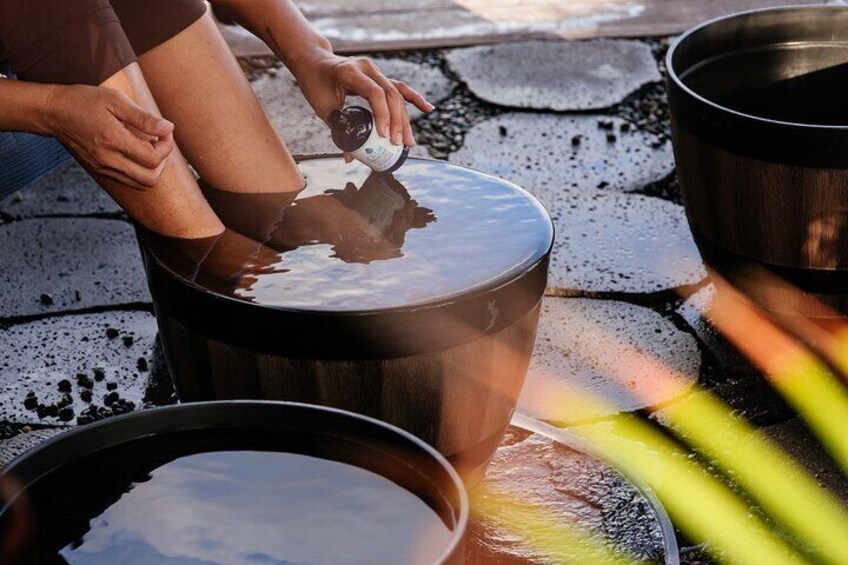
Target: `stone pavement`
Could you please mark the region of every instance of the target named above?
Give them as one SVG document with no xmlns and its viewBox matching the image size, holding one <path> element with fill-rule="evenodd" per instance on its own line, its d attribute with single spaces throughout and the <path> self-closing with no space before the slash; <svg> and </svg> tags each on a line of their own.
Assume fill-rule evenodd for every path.
<svg viewBox="0 0 848 565">
<path fill-rule="evenodd" d="M 534 38 L 579 39 L 606 37 L 652 37 L 678 34 L 699 23 L 733 12 L 781 5 L 826 3 L 839 4 L 845 0 L 611 0 L 607 1 L 579 0 L 330 0 L 324 1 L 298 0 L 297 5 L 321 32 L 330 39 L 338 52 L 372 52 L 381 50 L 418 49 L 481 44 Z M 268 47 L 241 28 L 222 25 L 223 31 L 236 55 L 269 55 Z"/>
<path fill-rule="evenodd" d="M 416 116 L 417 154 L 443 158 L 511 179 L 538 197 L 550 209 L 557 228 L 557 240 L 538 342 L 520 409 L 535 415 L 568 424 L 603 421 L 611 413 L 572 405 L 547 406 L 539 401 L 551 387 L 576 385 L 604 397 L 620 410 L 651 412 L 685 394 L 698 381 L 746 417 L 810 460 L 821 452 L 760 375 L 717 335 L 697 312 L 711 291 L 687 227 L 674 179 L 660 62 L 666 42 L 598 41 L 575 46 L 548 42 L 529 42 L 491 47 L 415 53 L 377 59 L 386 72 L 422 89 L 439 108 L 430 115 Z M 0 233 L 4 242 L 0 278 L 0 435 L 0 463 L 70 426 L 145 407 L 176 402 L 156 337 L 155 323 L 131 226 L 123 214 L 75 164 L 68 164 L 23 193 L 0 201 Z M 333 151 L 325 126 L 313 116 L 290 74 L 268 58 L 244 61 L 256 91 L 276 127 L 296 155 Z M 532 98 L 521 94 L 522 73 L 496 73 L 480 76 L 486 60 L 543 60 L 552 56 L 605 62 L 596 73 L 582 63 L 573 72 L 573 90 L 541 89 Z M 612 494 L 618 509 L 596 507 L 587 520 L 620 541 L 645 526 L 644 501 L 620 481 Z M 538 493 L 552 489 L 575 500 L 600 500 L 586 491 L 592 482 L 570 482 L 564 471 L 539 480 Z M 647 557 L 659 557 L 656 536 L 642 537 L 643 545 L 630 548 Z M 505 444 L 504 450 L 551 449 L 537 438 Z M 525 562 L 527 548 L 501 547 L 504 562 Z M 659 386 L 658 366 L 679 377 L 676 387 Z M 820 480 L 837 489 L 845 486 L 830 467 Z M 552 85 L 561 78 L 549 72 Z M 626 524 L 611 525 L 628 515 Z"/>
</svg>

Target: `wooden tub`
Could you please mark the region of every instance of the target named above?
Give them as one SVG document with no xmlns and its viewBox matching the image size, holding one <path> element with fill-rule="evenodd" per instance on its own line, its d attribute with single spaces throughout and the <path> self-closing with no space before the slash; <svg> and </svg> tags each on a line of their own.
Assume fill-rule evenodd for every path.
<svg viewBox="0 0 848 565">
<path fill-rule="evenodd" d="M 711 21 L 684 34 L 668 52 L 669 96 L 677 168 L 689 222 L 704 259 L 710 267 L 774 312 L 800 309 L 813 317 L 827 313 L 758 275 L 763 270 L 786 281 L 828 306 L 848 313 L 848 110 L 842 93 L 848 76 L 848 8 L 839 6 L 798 6 L 746 12 Z"/>
<path fill-rule="evenodd" d="M 368 415 L 402 427 L 436 447 L 468 478 L 479 474 L 497 447 L 514 411 L 533 348 L 553 235 L 551 220 L 539 203 L 520 188 L 490 176 L 440 162 L 411 159 L 392 180 L 368 178 L 360 165 L 345 166 L 337 157 L 300 163 L 309 185 L 277 227 L 268 245 L 279 250 L 277 262 L 253 273 L 235 290 L 200 284 L 202 267 L 178 268 L 159 238 L 139 233 L 164 350 L 181 401 L 220 399 L 259 399 L 288 400 L 335 407 Z M 349 210 L 368 220 L 357 228 L 368 236 L 363 244 L 344 230 L 340 237 L 333 226 L 350 224 Z M 385 219 L 403 202 L 395 217 L 418 218 L 406 222 L 403 229 Z M 376 249 L 369 248 L 368 237 L 385 235 Z M 330 234 L 310 229 L 319 223 L 329 227 Z M 327 196 L 325 189 L 345 189 Z"/>
</svg>

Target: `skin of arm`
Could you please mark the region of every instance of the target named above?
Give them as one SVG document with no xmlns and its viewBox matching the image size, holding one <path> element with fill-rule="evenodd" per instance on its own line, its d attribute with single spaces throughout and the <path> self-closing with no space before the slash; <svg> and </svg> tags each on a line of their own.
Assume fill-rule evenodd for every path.
<svg viewBox="0 0 848 565">
<path fill-rule="evenodd" d="M 155 186 L 164 169 L 167 157 L 173 149 L 173 124 L 141 108 L 126 95 L 116 90 L 94 86 L 39 84 L 0 78 L 0 131 L 26 132 L 57 138 L 79 158 L 89 170 L 115 180 L 135 189 L 142 190 Z"/>
<path fill-rule="evenodd" d="M 331 111 L 343 106 L 346 94 L 357 94 L 367 99 L 373 111 L 378 133 L 383 137 L 390 137 L 395 144 L 416 145 L 405 105 L 408 101 L 427 113 L 434 108 L 415 90 L 402 82 L 385 77 L 371 59 L 363 57 L 349 58 L 335 55 L 329 42 L 315 30 L 291 0 L 212 0 L 213 4 L 224 14 L 262 39 L 293 73 L 305 96 L 319 117 L 326 121 Z"/>
<path fill-rule="evenodd" d="M 27 132 L 42 135 L 50 135 L 49 119 L 47 115 L 47 109 L 55 89 L 55 85 L 47 85 L 21 82 L 8 79 L 0 79 L 0 131 Z"/>
</svg>

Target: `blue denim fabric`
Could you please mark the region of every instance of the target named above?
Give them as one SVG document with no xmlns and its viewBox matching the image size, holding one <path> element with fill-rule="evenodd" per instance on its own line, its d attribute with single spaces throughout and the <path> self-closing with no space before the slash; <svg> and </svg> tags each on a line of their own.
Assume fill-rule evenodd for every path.
<svg viewBox="0 0 848 565">
<path fill-rule="evenodd" d="M 4 132 L 0 132 L 0 198 L 22 189 L 37 179 L 71 158 L 66 149 L 54 139 L 30 134 Z"/>
<path fill-rule="evenodd" d="M 72 157 L 66 149 L 54 139 L 30 134 L 4 132 L 0 132 L 0 198 L 22 189 Z M 0 72 L 10 79 L 14 79 L 15 75 L 7 68 L 0 68 Z"/>
</svg>

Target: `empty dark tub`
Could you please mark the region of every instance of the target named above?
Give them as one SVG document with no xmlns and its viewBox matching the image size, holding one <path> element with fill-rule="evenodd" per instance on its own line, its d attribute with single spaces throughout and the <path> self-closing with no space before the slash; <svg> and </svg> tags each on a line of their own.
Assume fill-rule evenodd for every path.
<svg viewBox="0 0 848 565">
<path fill-rule="evenodd" d="M 848 78 L 848 8 L 835 6 L 808 6 L 770 9 L 739 14 L 709 22 L 683 35 L 668 52 L 669 94 L 677 167 L 689 221 L 706 263 L 775 310 L 787 308 L 787 296 L 750 276 L 751 267 L 763 267 L 841 311 L 847 311 L 848 259 L 848 109 L 843 95 Z M 813 307 L 809 314 L 823 313 Z"/>
<path fill-rule="evenodd" d="M 553 235 L 550 217 L 535 199 L 516 186 L 494 177 L 437 161 L 410 159 L 394 177 L 374 175 L 360 164 L 345 165 L 341 158 L 321 158 L 300 163 L 309 186 L 272 227 L 255 225 L 257 215 L 230 213 L 241 206 L 218 194 L 209 196 L 228 225 L 267 244 L 259 250 L 237 239 L 203 254 L 200 265 L 180 258 L 173 241 L 141 234 L 141 241 L 164 348 L 180 398 L 185 401 L 242 398 L 280 399 L 332 406 L 372 416 L 405 428 L 439 449 L 464 474 L 481 469 L 492 455 L 509 421 L 522 386 L 533 347 Z M 228 256 L 234 247 L 244 250 L 236 260 Z"/>
<path fill-rule="evenodd" d="M 0 478 L 0 539 L 4 542 L 0 561 L 10 564 L 83 563 L 182 565 L 189 563 L 223 564 L 238 563 L 420 563 L 461 563 L 468 507 L 461 479 L 442 456 L 412 435 L 372 419 L 332 409 L 304 405 L 264 402 L 201 403 L 151 410 L 111 419 L 68 432 L 30 451 L 10 465 Z"/>
</svg>

